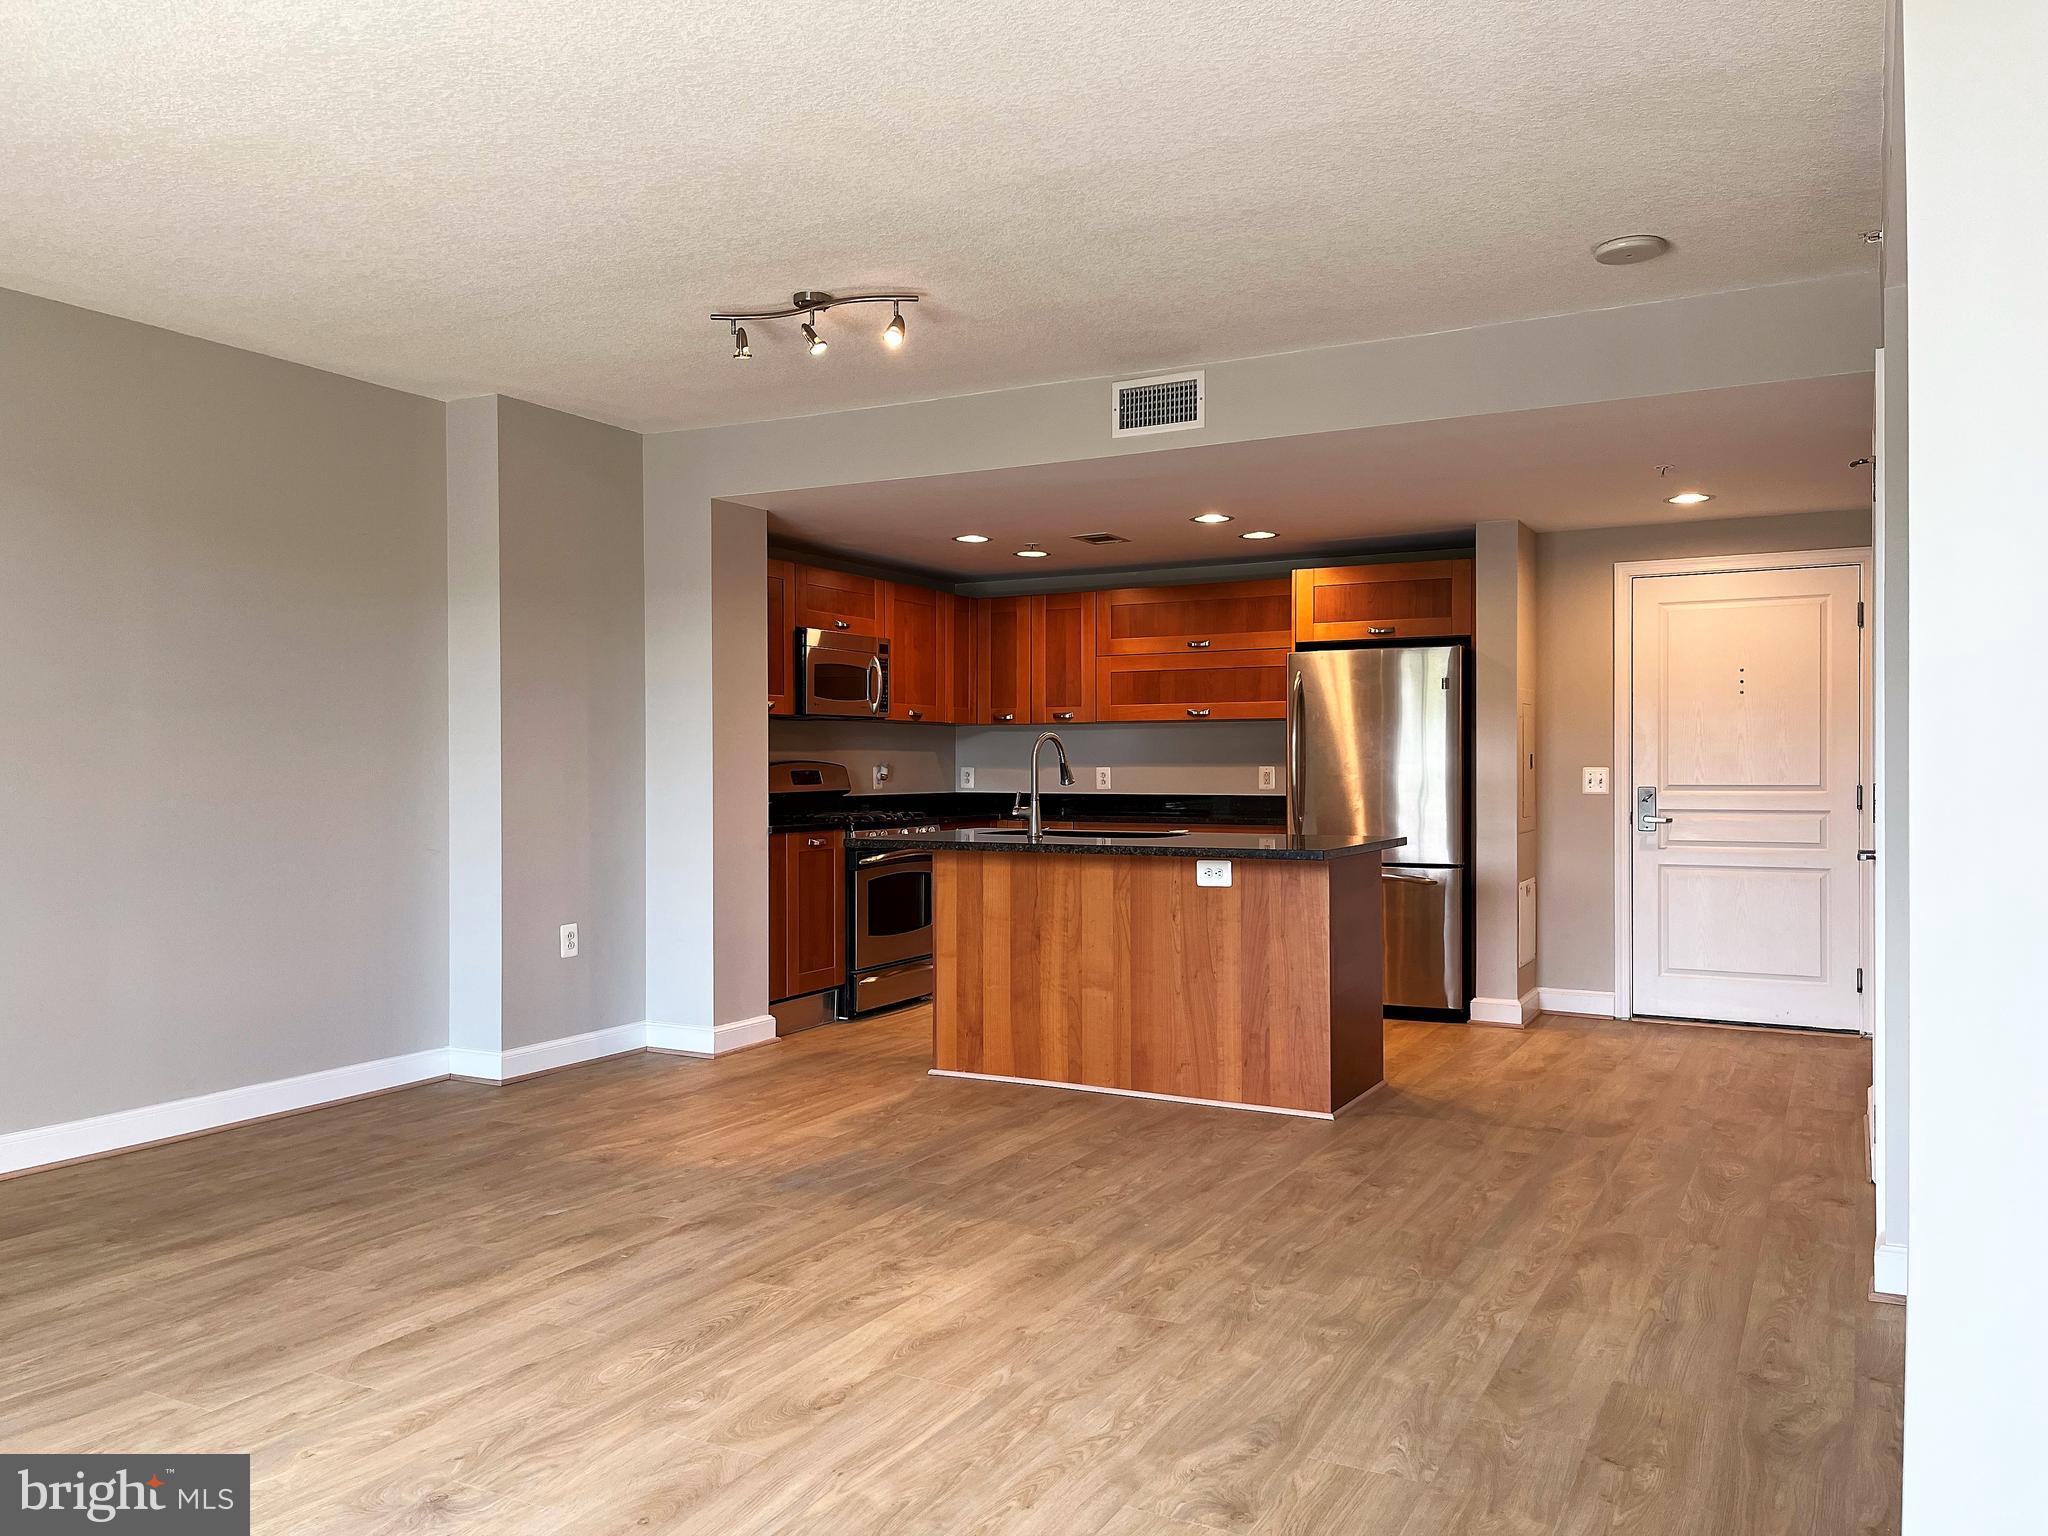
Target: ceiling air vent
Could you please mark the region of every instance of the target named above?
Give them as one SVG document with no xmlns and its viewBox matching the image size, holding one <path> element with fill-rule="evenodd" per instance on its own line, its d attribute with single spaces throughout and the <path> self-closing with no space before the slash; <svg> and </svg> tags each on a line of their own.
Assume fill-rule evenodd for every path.
<svg viewBox="0 0 2048 1536">
<path fill-rule="evenodd" d="M 1112 437 L 1118 437 L 1203 427 L 1204 423 L 1204 373 L 1196 372 L 1121 382 L 1112 387 Z"/>
<path fill-rule="evenodd" d="M 1130 542 L 1126 537 L 1108 532 L 1098 532 L 1074 536 L 1075 541 L 1093 545 L 1112 545 Z"/>
</svg>

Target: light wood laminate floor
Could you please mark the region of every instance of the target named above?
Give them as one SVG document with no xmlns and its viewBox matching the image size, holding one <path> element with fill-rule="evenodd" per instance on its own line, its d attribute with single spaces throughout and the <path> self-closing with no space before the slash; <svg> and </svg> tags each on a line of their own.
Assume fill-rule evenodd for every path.
<svg viewBox="0 0 2048 1536">
<path fill-rule="evenodd" d="M 1727 1536 L 1896 1530 L 1903 1309 L 1866 1301 L 1870 1198 L 1859 1137 L 1869 1046 L 1857 1040 L 1548 1018 L 1528 1031 L 1394 1024 L 1388 1089 L 1335 1124 L 927 1076 L 929 1019 L 918 1010 L 712 1061 L 638 1055 L 498 1088 L 450 1082 L 0 1184 L 0 1446 L 10 1450 L 249 1450 L 257 1531 L 272 1533 L 1046 1533 L 1067 1536 L 1641 1532 Z"/>
</svg>

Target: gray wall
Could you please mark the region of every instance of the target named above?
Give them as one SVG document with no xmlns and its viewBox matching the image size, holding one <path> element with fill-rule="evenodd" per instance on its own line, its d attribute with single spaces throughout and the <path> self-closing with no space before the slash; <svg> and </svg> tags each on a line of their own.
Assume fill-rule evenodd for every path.
<svg viewBox="0 0 2048 1536">
<path fill-rule="evenodd" d="M 0 297 L 0 779 L 0 1133 L 445 1045 L 446 881 L 443 408 L 436 402 L 3 290 Z"/>
<path fill-rule="evenodd" d="M 1178 723 L 1070 725 L 1058 728 L 1077 780 L 1075 791 L 1094 792 L 1094 768 L 1107 765 L 1112 771 L 1111 793 L 1258 794 L 1258 767 L 1273 766 L 1277 782 L 1284 785 L 1285 723 L 1278 721 L 1216 721 L 1194 724 Z M 955 752 L 958 766 L 974 766 L 977 790 L 1016 791 L 1029 789 L 1028 756 L 1040 726 L 962 728 Z M 1058 786 L 1050 749 L 1043 756 L 1043 790 L 1050 792 Z M 1274 790 L 1273 812 L 1280 815 L 1285 790 Z"/>
<path fill-rule="evenodd" d="M 847 768 L 855 794 L 892 793 L 939 793 L 954 788 L 956 727 L 878 721 L 772 719 L 769 724 L 769 752 L 771 759 L 808 758 L 841 763 Z M 886 784 L 876 787 L 871 772 L 877 764 L 887 764 L 891 774 Z"/>
<path fill-rule="evenodd" d="M 1540 943 L 1538 970 L 1542 987 L 1612 992 L 1613 982 L 1615 795 L 1625 793 L 1621 765 L 1613 763 L 1613 570 L 1617 562 L 1699 555 L 1868 546 L 1871 531 L 1868 510 L 1539 535 L 1537 542 L 1538 768 Z M 1610 767 L 1610 795 L 1589 797 L 1580 790 L 1583 766 Z"/>
<path fill-rule="evenodd" d="M 501 396 L 498 444 L 503 850 L 503 1049 L 641 1021 L 645 995 L 644 651 L 640 440 L 637 434 Z M 580 956 L 567 962 L 559 956 L 559 926 L 578 923 Z"/>
</svg>

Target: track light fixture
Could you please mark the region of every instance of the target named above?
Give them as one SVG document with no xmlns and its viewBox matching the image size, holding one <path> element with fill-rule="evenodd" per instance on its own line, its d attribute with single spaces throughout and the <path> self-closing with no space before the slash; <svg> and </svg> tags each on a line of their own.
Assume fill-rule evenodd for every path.
<svg viewBox="0 0 2048 1536">
<path fill-rule="evenodd" d="M 883 343 L 891 350 L 899 350 L 908 336 L 901 308 L 902 304 L 919 302 L 920 295 L 905 293 L 838 295 L 820 291 L 802 290 L 793 294 L 789 307 L 750 311 L 716 312 L 710 318 L 727 322 L 733 326 L 734 358 L 751 357 L 743 323 L 804 316 L 800 330 L 810 354 L 815 357 L 824 355 L 829 345 L 816 329 L 817 315 L 837 306 L 851 304 L 888 303 L 892 305 L 892 317 L 882 334 Z"/>
</svg>

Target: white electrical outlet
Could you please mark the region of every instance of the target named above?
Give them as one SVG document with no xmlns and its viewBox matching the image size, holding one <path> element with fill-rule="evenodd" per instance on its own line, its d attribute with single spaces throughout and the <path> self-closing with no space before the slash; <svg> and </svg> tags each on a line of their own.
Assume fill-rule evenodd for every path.
<svg viewBox="0 0 2048 1536">
<path fill-rule="evenodd" d="M 1196 864 L 1196 883 L 1198 887 L 1230 887 L 1232 883 L 1232 863 L 1228 860 L 1197 859 Z"/>
<path fill-rule="evenodd" d="M 959 788 L 964 791 L 975 789 L 975 769 L 970 766 L 962 766 L 959 770 Z"/>
<path fill-rule="evenodd" d="M 1277 767 L 1270 765 L 1261 765 L 1258 770 L 1258 788 L 1262 790 L 1271 790 L 1277 788 Z"/>
<path fill-rule="evenodd" d="M 878 789 L 887 782 L 891 774 L 891 766 L 885 762 L 878 762 L 873 765 L 873 784 Z"/>
<path fill-rule="evenodd" d="M 1582 793 L 1590 795 L 1604 795 L 1609 793 L 1608 767 L 1586 767 L 1582 768 L 1583 780 Z"/>
<path fill-rule="evenodd" d="M 1100 790 L 1109 790 L 1112 786 L 1112 769 L 1107 766 L 1098 766 L 1095 770 L 1095 789 Z"/>
<path fill-rule="evenodd" d="M 575 958 L 579 951 L 578 925 L 574 923 L 562 925 L 560 929 L 560 958 Z"/>
</svg>

